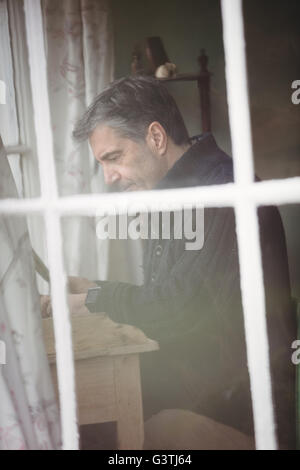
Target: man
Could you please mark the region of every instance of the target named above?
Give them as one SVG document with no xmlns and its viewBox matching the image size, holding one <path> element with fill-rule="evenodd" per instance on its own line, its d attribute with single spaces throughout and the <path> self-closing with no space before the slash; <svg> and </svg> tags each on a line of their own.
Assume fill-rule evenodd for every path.
<svg viewBox="0 0 300 470">
<path fill-rule="evenodd" d="M 144 285 L 136 286 L 125 283 L 101 281 L 95 283 L 70 277 L 71 309 L 74 313 L 84 311 L 84 302 L 92 312 L 105 312 L 116 322 L 132 324 L 140 328 L 150 337 L 159 341 L 160 351 L 143 355 L 141 367 L 145 419 L 163 409 L 172 408 L 190 410 L 252 435 L 253 425 L 239 280 L 239 267 L 233 208 L 206 208 L 205 212 L 204 245 L 201 250 L 185 250 L 185 240 L 170 239 L 147 240 L 144 249 Z M 212 134 L 206 134 L 191 142 L 180 113 L 172 97 L 161 83 L 152 78 L 132 77 L 114 82 L 95 99 L 75 128 L 74 137 L 79 140 L 88 139 L 95 157 L 102 166 L 106 183 L 114 191 L 134 191 L 152 189 L 162 189 L 226 183 L 233 181 L 232 160 L 218 148 Z M 284 447 L 293 446 L 293 376 L 294 372 L 290 359 L 290 346 L 295 336 L 295 325 L 292 316 L 288 267 L 283 227 L 277 209 L 269 207 L 259 211 L 273 386 L 280 445 Z M 87 290 L 97 285 L 99 290 L 93 290 L 86 296 Z"/>
</svg>

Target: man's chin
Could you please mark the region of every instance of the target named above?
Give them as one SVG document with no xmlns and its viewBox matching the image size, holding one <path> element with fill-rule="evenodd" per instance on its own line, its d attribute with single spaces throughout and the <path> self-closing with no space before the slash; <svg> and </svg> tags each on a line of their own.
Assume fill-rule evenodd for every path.
<svg viewBox="0 0 300 470">
<path fill-rule="evenodd" d="M 109 192 L 125 192 L 140 191 L 146 188 L 144 188 L 133 183 L 131 184 L 123 187 L 119 186 L 110 186 L 109 188 Z"/>
<path fill-rule="evenodd" d="M 138 191 L 142 190 L 143 188 L 140 187 L 135 184 L 132 184 L 130 185 L 124 190 L 125 192 Z"/>
</svg>

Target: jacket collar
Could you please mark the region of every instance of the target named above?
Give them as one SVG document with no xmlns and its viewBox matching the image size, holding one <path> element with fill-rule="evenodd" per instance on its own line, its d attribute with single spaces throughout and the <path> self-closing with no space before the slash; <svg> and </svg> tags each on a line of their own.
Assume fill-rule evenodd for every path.
<svg viewBox="0 0 300 470">
<path fill-rule="evenodd" d="M 155 189 L 165 189 L 170 188 L 203 185 L 207 184 L 207 177 L 208 175 L 216 164 L 216 154 L 223 153 L 218 147 L 212 133 L 206 133 L 201 135 L 192 137 L 190 141 L 192 145 L 173 166 L 164 177 L 156 186 Z"/>
</svg>

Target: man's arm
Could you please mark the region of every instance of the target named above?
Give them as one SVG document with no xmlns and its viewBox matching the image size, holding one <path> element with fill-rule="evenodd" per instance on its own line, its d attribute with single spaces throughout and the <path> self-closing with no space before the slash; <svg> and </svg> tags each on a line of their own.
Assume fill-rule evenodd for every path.
<svg viewBox="0 0 300 470">
<path fill-rule="evenodd" d="M 91 281 L 85 278 L 76 277 L 74 276 L 68 276 L 68 292 L 71 294 L 80 294 L 87 293 L 88 289 L 97 286 L 94 281 Z"/>
<path fill-rule="evenodd" d="M 101 292 L 97 300 L 97 311 L 107 313 L 114 322 L 130 324 L 142 329 L 149 337 L 159 340 L 185 334 L 198 322 L 205 318 L 211 312 L 219 312 L 223 307 L 218 299 L 222 298 L 226 300 L 236 293 L 235 287 L 239 284 L 238 260 L 233 209 L 229 208 L 205 209 L 205 232 L 203 249 L 196 251 L 188 251 L 184 249 L 185 240 L 173 240 L 177 260 L 161 283 L 138 286 L 127 283 L 115 281 L 98 281 L 94 282 L 79 278 L 70 278 L 72 291 L 77 293 L 68 296 L 70 310 L 72 315 L 84 314 L 88 312 L 85 304 L 87 288 L 101 286 Z M 196 307 L 188 308 L 197 296 L 200 304 Z"/>
<path fill-rule="evenodd" d="M 221 209 L 206 209 L 205 216 L 205 235 L 203 248 L 198 251 L 185 251 L 183 241 L 177 241 L 171 242 L 181 246 L 176 263 L 166 275 L 165 279 L 162 283 L 137 286 L 122 282 L 98 281 L 101 290 L 97 300 L 97 311 L 106 312 L 115 322 L 132 324 L 144 330 L 146 334 L 158 340 L 162 338 L 185 333 L 209 310 L 221 309 L 223 305 L 217 305 L 218 294 L 224 288 L 228 290 L 227 295 L 230 296 L 232 283 L 238 283 L 238 262 L 233 209 L 223 208 Z M 189 309 L 189 304 L 194 301 L 196 296 L 201 299 L 201 303 L 197 308 Z M 191 318 L 187 318 L 188 311 Z"/>
<path fill-rule="evenodd" d="M 67 289 L 70 295 L 68 295 L 68 303 L 70 311 L 72 315 L 79 315 L 86 314 L 89 312 L 85 306 L 85 300 L 88 289 L 97 286 L 94 281 L 90 281 L 89 279 L 72 276 L 68 276 L 68 282 Z M 52 312 L 51 297 L 48 295 L 40 295 L 40 300 L 41 314 L 43 318 L 47 318 L 52 316 Z"/>
</svg>

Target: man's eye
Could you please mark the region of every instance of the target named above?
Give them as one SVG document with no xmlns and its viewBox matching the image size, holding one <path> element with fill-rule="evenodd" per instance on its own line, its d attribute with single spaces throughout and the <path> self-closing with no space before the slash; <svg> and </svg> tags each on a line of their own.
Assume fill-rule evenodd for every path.
<svg viewBox="0 0 300 470">
<path fill-rule="evenodd" d="M 110 159 L 107 160 L 111 161 L 114 161 L 118 159 L 119 157 L 119 155 L 115 155 L 108 158 Z"/>
</svg>

